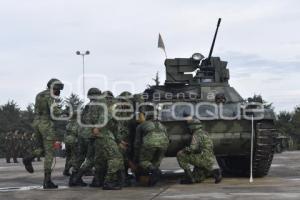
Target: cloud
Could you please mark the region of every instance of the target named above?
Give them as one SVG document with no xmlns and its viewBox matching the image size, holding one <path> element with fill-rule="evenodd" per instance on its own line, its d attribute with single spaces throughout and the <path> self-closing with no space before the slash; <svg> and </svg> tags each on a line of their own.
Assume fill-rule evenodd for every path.
<svg viewBox="0 0 300 200">
<path fill-rule="evenodd" d="M 220 55 L 223 60 L 228 60 L 231 73 L 231 83 L 246 97 L 258 92 L 271 99 L 273 94 L 281 94 L 279 89 L 295 90 L 298 83 L 300 45 L 295 45 L 299 38 L 299 2 L 294 0 L 255 1 L 204 1 L 192 0 L 188 1 L 170 0 L 139 1 L 135 0 L 122 1 L 74 0 L 50 0 L 52 1 L 29 0 L 22 2 L 15 0 L 1 2 L 0 11 L 1 34 L 0 41 L 0 83 L 1 93 L 0 104 L 4 103 L 9 99 L 14 99 L 24 108 L 28 103 L 33 102 L 37 92 L 43 89 L 50 78 L 57 77 L 64 81 L 72 83 L 75 92 L 82 93 L 77 83 L 82 71 L 81 58 L 75 55 L 76 50 L 90 50 L 91 54 L 86 59 L 86 74 L 105 75 L 108 81 L 108 89 L 112 89 L 115 81 L 132 81 L 135 85 L 136 92 L 143 91 L 158 70 L 163 83 L 165 75 L 164 56 L 161 50 L 157 49 L 157 35 L 161 31 L 169 57 L 189 57 L 195 52 L 200 52 L 207 56 L 218 17 L 223 19 L 214 52 L 215 57 Z M 104 87 L 101 81 L 94 80 L 87 83 L 87 87 L 93 86 Z M 293 108 L 298 99 L 293 97 L 286 107 Z M 114 92 L 118 93 L 127 88 L 125 86 Z M 276 102 L 280 102 L 280 97 L 276 96 Z M 69 95 L 65 91 L 64 96 Z"/>
<path fill-rule="evenodd" d="M 221 54 L 223 59 L 229 61 L 228 68 L 230 69 L 232 86 L 236 88 L 240 92 L 243 97 L 248 97 L 254 94 L 261 94 L 268 102 L 273 102 L 276 109 L 276 111 L 283 110 L 292 110 L 300 101 L 300 91 L 299 87 L 300 82 L 299 78 L 300 70 L 300 60 L 296 57 L 292 60 L 279 60 L 267 58 L 254 54 L 245 54 L 245 53 L 229 51 Z"/>
</svg>

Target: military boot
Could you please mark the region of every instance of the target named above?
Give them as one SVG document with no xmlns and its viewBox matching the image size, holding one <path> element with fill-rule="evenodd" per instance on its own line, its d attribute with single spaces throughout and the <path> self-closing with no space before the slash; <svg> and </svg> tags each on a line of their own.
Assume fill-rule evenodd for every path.
<svg viewBox="0 0 300 200">
<path fill-rule="evenodd" d="M 10 159 L 8 158 L 6 158 L 6 163 L 10 163 Z"/>
<path fill-rule="evenodd" d="M 156 184 L 160 179 L 161 173 L 159 169 L 153 167 L 153 169 L 152 167 L 149 171 L 149 181 L 148 185 L 151 186 L 157 185 Z"/>
<path fill-rule="evenodd" d="M 69 169 L 65 169 L 63 172 L 63 175 L 66 176 L 70 176 L 71 175 L 69 171 Z"/>
<path fill-rule="evenodd" d="M 73 180 L 68 183 L 72 182 L 71 183 L 70 187 L 71 186 L 79 186 L 83 187 L 87 186 L 87 182 L 86 184 L 82 179 L 83 174 L 84 176 L 85 171 L 81 169 L 76 173 L 72 175 L 74 176 L 71 178 L 70 176 L 70 181 L 71 179 Z"/>
<path fill-rule="evenodd" d="M 105 173 L 96 171 L 91 184 L 88 186 L 93 187 L 101 187 L 103 186 L 104 178 L 104 174 Z"/>
<path fill-rule="evenodd" d="M 133 183 L 132 182 L 134 181 L 135 177 L 134 176 L 129 174 L 125 174 L 125 176 L 124 187 L 128 187 L 132 186 Z"/>
<path fill-rule="evenodd" d="M 120 186 L 123 187 L 127 187 L 131 186 L 131 184 L 127 182 L 126 181 L 125 171 L 123 170 L 119 170 L 117 173 L 118 181 Z"/>
<path fill-rule="evenodd" d="M 72 172 L 71 176 L 70 174 L 69 182 L 69 186 L 71 187 L 80 186 L 84 187 L 88 185 L 83 181 L 81 177 L 79 178 L 78 179 L 77 172 L 73 171 Z"/>
<path fill-rule="evenodd" d="M 119 180 L 114 180 L 116 181 L 106 182 L 103 184 L 103 190 L 121 190 L 122 188 L 121 184 L 117 181 Z"/>
<path fill-rule="evenodd" d="M 71 187 L 76 186 L 75 175 L 76 177 L 76 172 L 74 171 L 73 170 L 69 178 L 69 186 Z"/>
<path fill-rule="evenodd" d="M 59 187 L 53 183 L 51 179 L 51 172 L 45 172 L 45 174 L 43 186 L 44 189 L 55 189 Z"/>
<path fill-rule="evenodd" d="M 212 173 L 215 180 L 215 184 L 217 184 L 221 182 L 223 177 L 222 176 L 222 171 L 219 169 L 214 169 Z"/>
<path fill-rule="evenodd" d="M 116 172 L 116 179 L 112 181 L 104 181 L 103 188 L 103 190 L 121 190 L 123 186 L 125 177 L 124 170 L 120 170 Z"/>
<path fill-rule="evenodd" d="M 17 159 L 18 158 L 15 158 L 13 159 L 14 163 L 19 163 Z"/>
<path fill-rule="evenodd" d="M 34 158 L 35 157 L 29 156 L 28 157 L 24 157 L 22 161 L 24 165 L 26 170 L 30 173 L 33 173 L 34 171 L 32 164 L 32 162 Z"/>
<path fill-rule="evenodd" d="M 191 170 L 187 169 L 189 170 L 184 170 L 185 172 L 185 178 L 181 180 L 180 179 L 180 184 L 191 184 L 195 183 L 195 181 L 192 174 Z"/>
</svg>

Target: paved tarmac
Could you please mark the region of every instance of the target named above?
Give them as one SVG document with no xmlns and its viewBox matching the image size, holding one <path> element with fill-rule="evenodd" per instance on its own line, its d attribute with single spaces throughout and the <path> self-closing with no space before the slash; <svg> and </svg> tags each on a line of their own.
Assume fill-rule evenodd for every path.
<svg viewBox="0 0 300 200">
<path fill-rule="evenodd" d="M 69 188 L 67 185 L 68 178 L 61 176 L 65 159 L 58 158 L 53 176 L 54 182 L 59 184 L 60 188 L 56 190 L 42 190 L 41 185 L 43 179 L 42 162 L 34 163 L 36 171 L 34 174 L 28 174 L 21 164 L 5 164 L 4 159 L 0 159 L 0 200 L 13 200 L 17 199 L 34 200 L 60 200 L 65 199 L 80 200 L 84 199 L 86 200 L 99 199 L 103 200 L 108 199 L 128 199 L 132 200 L 139 199 L 159 200 L 186 199 L 221 200 L 225 199 L 244 200 L 252 199 L 271 200 L 300 200 L 300 151 L 286 152 L 280 154 L 276 154 L 270 171 L 269 175 L 263 178 L 254 179 L 254 183 L 250 184 L 248 178 L 224 178 L 220 184 L 214 184 L 211 178 L 200 184 L 190 185 L 179 185 L 178 180 L 182 175 L 182 171 L 178 166 L 174 158 L 168 158 L 163 161 L 162 168 L 165 173 L 163 180 L 156 187 L 148 188 L 138 186 L 126 188 L 120 191 L 104 191 L 100 188 Z M 91 177 L 85 177 L 86 182 L 91 181 Z"/>
</svg>

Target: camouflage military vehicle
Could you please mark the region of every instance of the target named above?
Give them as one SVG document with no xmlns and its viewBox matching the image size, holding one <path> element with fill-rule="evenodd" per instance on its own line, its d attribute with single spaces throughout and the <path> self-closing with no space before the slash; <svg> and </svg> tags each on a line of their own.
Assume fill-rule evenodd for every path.
<svg viewBox="0 0 300 200">
<path fill-rule="evenodd" d="M 186 126 L 183 116 L 187 113 L 195 115 L 202 121 L 204 129 L 207 131 L 214 141 L 214 150 L 219 165 L 225 173 L 237 176 L 245 176 L 249 175 L 250 169 L 250 159 L 252 131 L 254 136 L 253 151 L 253 173 L 254 177 L 261 177 L 267 175 L 273 158 L 274 150 L 274 135 L 276 131 L 274 128 L 274 122 L 275 116 L 272 110 L 266 109 L 259 105 L 255 104 L 247 104 L 239 94 L 229 83 L 229 71 L 227 68 L 227 62 L 222 60 L 218 57 L 212 57 L 212 53 L 220 22 L 220 18 L 218 24 L 214 37 L 210 52 L 207 58 L 198 53 L 193 54 L 190 58 L 177 58 L 165 60 L 166 74 L 166 79 L 164 85 L 155 84 L 144 91 L 144 97 L 146 101 L 156 104 L 161 104 L 162 108 L 160 118 L 163 123 L 167 128 L 171 141 L 166 155 L 170 157 L 176 156 L 177 152 L 189 143 L 191 139 Z"/>
</svg>

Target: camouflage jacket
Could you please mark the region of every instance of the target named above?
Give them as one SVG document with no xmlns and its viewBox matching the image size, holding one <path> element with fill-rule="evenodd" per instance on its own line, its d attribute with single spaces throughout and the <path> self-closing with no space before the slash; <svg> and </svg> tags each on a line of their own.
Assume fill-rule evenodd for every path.
<svg viewBox="0 0 300 200">
<path fill-rule="evenodd" d="M 213 155 L 213 143 L 211 139 L 203 129 L 202 130 L 201 122 L 194 120 L 193 122 L 188 125 L 190 130 L 192 134 L 192 137 L 191 142 L 189 146 L 184 148 L 184 151 L 188 153 L 196 153 L 194 154 L 201 153 L 209 154 Z"/>
<path fill-rule="evenodd" d="M 54 97 L 52 97 L 49 89 L 47 89 L 37 94 L 35 102 L 35 116 L 39 118 L 46 119 L 51 119 L 51 108 L 53 108 L 53 113 L 55 116 L 59 116 L 61 112 L 58 106 L 54 106 L 56 103 L 56 101 Z"/>
<path fill-rule="evenodd" d="M 82 118 L 83 122 L 91 127 L 85 129 L 88 130 L 90 138 L 91 137 L 99 137 L 95 135 L 92 135 L 92 132 L 93 128 L 99 128 L 101 133 L 112 132 L 113 132 L 115 128 L 116 130 L 114 121 L 112 118 L 112 114 L 111 110 L 112 108 L 102 100 L 98 100 L 92 102 L 87 105 L 87 109 L 84 110 Z"/>
<path fill-rule="evenodd" d="M 66 131 L 64 139 L 66 144 L 75 144 L 77 141 L 79 129 L 80 128 L 78 123 L 77 120 L 78 119 L 71 119 L 66 126 Z"/>
<path fill-rule="evenodd" d="M 114 133 L 116 138 L 117 142 L 123 141 L 129 143 L 130 140 L 129 135 L 130 123 L 132 119 L 133 110 L 129 112 L 124 112 L 129 110 L 131 108 L 124 105 L 124 106 L 119 105 L 114 107 L 115 108 L 119 110 L 116 114 L 116 116 L 120 118 L 120 119 L 115 120 L 115 121 L 117 128 L 116 132 Z M 120 102 L 123 103 L 125 102 Z M 124 111 L 121 110 L 123 109 Z M 127 101 L 126 103 L 128 103 Z"/>
<path fill-rule="evenodd" d="M 135 138 L 134 145 L 135 152 L 138 152 L 141 145 L 145 146 L 146 147 L 159 147 L 167 145 L 169 142 L 166 129 L 164 125 L 163 125 L 158 121 L 153 121 L 149 120 L 144 122 L 137 127 L 136 132 Z"/>
</svg>

